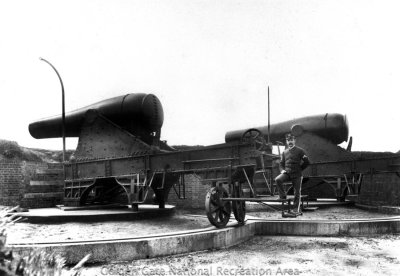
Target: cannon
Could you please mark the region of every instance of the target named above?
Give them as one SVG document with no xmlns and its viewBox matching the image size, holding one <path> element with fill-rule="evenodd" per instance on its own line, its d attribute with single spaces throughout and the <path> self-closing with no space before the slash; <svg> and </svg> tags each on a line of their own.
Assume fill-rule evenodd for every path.
<svg viewBox="0 0 400 276">
<path fill-rule="evenodd" d="M 345 115 L 334 113 L 330 114 L 326 113 L 327 114 L 319 115 L 309 116 L 273 124 L 270 125 L 270 140 L 273 144 L 277 141 L 285 143 L 285 134 L 292 132 L 295 136 L 299 136 L 306 132 L 315 134 L 335 144 L 339 144 L 348 140 L 349 128 L 347 119 Z M 243 136 L 248 129 L 244 129 L 240 130 L 228 131 L 225 136 L 225 141 L 227 143 L 241 140 Z M 267 139 L 268 133 L 268 125 L 254 128 L 260 131 L 266 140 Z"/>
<path fill-rule="evenodd" d="M 351 162 L 355 159 L 355 155 L 351 151 L 352 138 L 349 139 L 349 126 L 346 115 L 335 113 L 327 113 L 318 115 L 309 116 L 281 122 L 267 126 L 231 131 L 227 132 L 225 136 L 225 142 L 230 143 L 241 140 L 246 137 L 251 136 L 258 144 L 260 149 L 265 142 L 269 139 L 272 145 L 285 145 L 285 134 L 292 133 L 297 137 L 296 141 L 296 145 L 304 149 L 311 162 L 311 166 L 303 172 L 303 180 L 302 191 L 308 194 L 310 198 L 336 198 L 343 201 L 348 192 L 350 186 L 342 183 L 349 183 L 349 178 L 354 179 L 354 168 L 343 170 L 343 162 Z M 348 141 L 347 150 L 338 145 L 345 141 Z M 275 164 L 273 175 L 279 174 L 278 164 Z M 348 178 L 344 177 L 345 173 Z"/>
<path fill-rule="evenodd" d="M 69 112 L 65 116 L 65 137 L 78 137 L 80 136 L 85 117 L 88 111 L 95 110 L 110 121 L 124 130 L 140 138 L 150 145 L 154 143 L 154 137 L 159 138 L 164 118 L 163 108 L 158 98 L 154 94 L 137 93 L 133 94 L 128 94 L 104 100 L 82 108 Z M 38 139 L 47 138 L 55 138 L 62 137 L 62 115 L 39 120 L 30 124 L 29 129 L 31 136 Z"/>
</svg>

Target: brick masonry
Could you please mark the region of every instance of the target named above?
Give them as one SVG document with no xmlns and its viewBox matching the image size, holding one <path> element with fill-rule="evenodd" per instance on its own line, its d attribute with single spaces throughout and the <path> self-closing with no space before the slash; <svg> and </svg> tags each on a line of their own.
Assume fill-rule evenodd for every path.
<svg viewBox="0 0 400 276">
<path fill-rule="evenodd" d="M 185 199 L 179 199 L 177 194 L 172 187 L 169 194 L 168 203 L 176 206 L 181 208 L 185 208 L 204 209 L 205 207 L 205 197 L 207 192 L 210 188 L 210 185 L 201 181 L 201 178 L 196 175 L 186 175 L 185 178 Z M 181 192 L 182 194 L 182 187 Z M 183 196 L 183 194 L 180 195 Z"/>
<path fill-rule="evenodd" d="M 59 164 L 32 162 L 26 162 L 24 161 L 18 162 L 0 161 L 0 205 L 11 206 L 16 206 L 18 205 L 24 208 L 33 208 L 52 207 L 58 204 L 62 204 L 63 196 L 63 190 L 62 169 Z"/>
<path fill-rule="evenodd" d="M 178 208 L 182 208 L 187 209 L 185 208 L 200 209 L 205 209 L 205 203 L 206 195 L 210 188 L 211 188 L 211 184 L 208 182 L 202 182 L 200 177 L 196 175 L 185 175 L 185 199 L 179 199 L 175 191 L 171 188 L 168 199 L 168 204 L 176 205 Z M 228 192 L 228 185 L 223 185 L 223 186 Z"/>
<path fill-rule="evenodd" d="M 360 204 L 376 206 L 400 206 L 400 177 L 399 173 L 393 172 L 389 172 L 385 173 L 376 173 L 365 175 L 362 182 L 361 191 L 358 200 Z"/>
<path fill-rule="evenodd" d="M 21 200 L 23 196 L 24 180 L 22 168 L 19 162 L 5 162 L 1 161 L 0 164 L 0 204 L 3 205 L 10 206 L 14 205 L 18 205 Z"/>
</svg>

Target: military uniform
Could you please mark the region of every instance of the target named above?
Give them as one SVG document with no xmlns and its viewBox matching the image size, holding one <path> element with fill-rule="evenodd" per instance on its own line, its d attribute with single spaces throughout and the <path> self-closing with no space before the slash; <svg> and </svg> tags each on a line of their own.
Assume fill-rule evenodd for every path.
<svg viewBox="0 0 400 276">
<path fill-rule="evenodd" d="M 280 163 L 280 168 L 286 172 L 282 173 L 275 178 L 280 198 L 287 198 L 283 188 L 283 182 L 291 181 L 293 186 L 295 199 L 294 200 L 294 206 L 298 211 L 299 209 L 301 191 L 301 187 L 302 171 L 308 166 L 310 162 L 303 149 L 294 145 L 292 148 L 289 148 L 284 151 L 281 157 Z"/>
</svg>

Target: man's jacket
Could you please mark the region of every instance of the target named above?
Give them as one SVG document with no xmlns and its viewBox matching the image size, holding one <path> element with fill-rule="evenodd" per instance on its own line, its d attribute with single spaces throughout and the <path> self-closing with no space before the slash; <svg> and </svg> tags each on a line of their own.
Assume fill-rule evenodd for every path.
<svg viewBox="0 0 400 276">
<path fill-rule="evenodd" d="M 301 176 L 304 169 L 307 168 L 310 163 L 308 158 L 305 153 L 305 152 L 302 148 L 295 146 L 291 147 L 293 148 L 289 148 L 284 151 L 281 157 L 280 164 L 280 166 L 281 170 L 285 170 L 288 175 L 292 178 Z"/>
</svg>

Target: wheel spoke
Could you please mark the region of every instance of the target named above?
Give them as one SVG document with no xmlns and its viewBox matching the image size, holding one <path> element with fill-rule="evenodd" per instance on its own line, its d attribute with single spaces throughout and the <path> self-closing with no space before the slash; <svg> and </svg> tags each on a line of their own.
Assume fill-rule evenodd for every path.
<svg viewBox="0 0 400 276">
<path fill-rule="evenodd" d="M 242 204 L 241 203 L 238 207 L 238 212 L 240 217 L 242 217 L 244 213 L 244 209 Z"/>
<path fill-rule="evenodd" d="M 211 198 L 211 204 L 216 205 L 214 206 L 219 206 L 218 200 L 217 202 L 214 198 Z"/>
<path fill-rule="evenodd" d="M 217 206 L 214 207 L 211 207 L 210 212 L 210 213 L 214 213 L 219 209 L 221 208 Z"/>
<path fill-rule="evenodd" d="M 227 201 L 222 201 L 223 198 L 227 198 L 229 196 L 226 190 L 222 187 L 212 187 L 206 197 L 206 208 L 207 216 L 211 224 L 217 227 L 217 228 L 221 228 L 225 226 L 228 222 L 230 217 L 231 207 L 231 202 Z"/>
<path fill-rule="evenodd" d="M 225 211 L 222 209 L 222 212 L 219 212 L 219 217 L 221 222 L 225 220 L 223 219 L 227 216 L 224 216 Z"/>
<path fill-rule="evenodd" d="M 223 208 L 221 209 L 223 213 L 230 216 L 230 209 L 229 211 L 225 208 Z"/>
<path fill-rule="evenodd" d="M 218 222 L 219 215 L 220 213 L 220 209 L 217 209 L 215 213 L 214 220 L 216 222 Z"/>
<path fill-rule="evenodd" d="M 259 132 L 255 131 L 251 131 L 251 136 L 254 140 L 255 139 L 261 134 Z"/>
<path fill-rule="evenodd" d="M 232 203 L 233 212 L 236 220 L 237 220 L 239 224 L 244 224 L 245 218 L 245 201 L 236 201 Z M 233 191 L 234 197 L 241 198 L 243 195 L 242 189 L 241 189 L 240 185 L 238 186 L 236 186 Z"/>
</svg>

